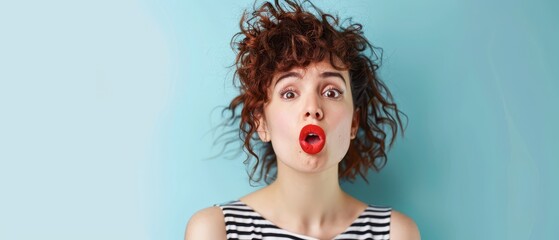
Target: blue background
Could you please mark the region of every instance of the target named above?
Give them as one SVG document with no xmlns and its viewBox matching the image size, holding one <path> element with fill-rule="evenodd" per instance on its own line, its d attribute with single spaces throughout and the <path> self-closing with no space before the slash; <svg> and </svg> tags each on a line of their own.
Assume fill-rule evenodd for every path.
<svg viewBox="0 0 559 240">
<path fill-rule="evenodd" d="M 241 156 L 210 158 L 222 148 L 212 143 L 221 131 L 211 132 L 221 119 L 216 107 L 226 105 L 236 92 L 231 84 L 234 55 L 229 46 L 230 37 L 237 31 L 241 10 L 252 5 L 252 1 L 79 1 L 1 1 L 0 9 L 0 239 L 182 239 L 186 222 L 195 211 L 213 204 L 236 199 L 256 189 L 249 186 Z M 390 153 L 387 166 L 380 174 L 370 174 L 370 183 L 343 184 L 346 190 L 362 200 L 372 203 L 390 205 L 412 217 L 419 226 L 423 239 L 554 239 L 557 235 L 559 164 L 559 58 L 558 3 L 554 1 L 454 1 L 428 0 L 422 1 L 353 0 L 316 2 L 324 9 L 361 22 L 370 41 L 384 49 L 384 61 L 380 73 L 409 119 L 405 137 L 399 138 Z"/>
</svg>

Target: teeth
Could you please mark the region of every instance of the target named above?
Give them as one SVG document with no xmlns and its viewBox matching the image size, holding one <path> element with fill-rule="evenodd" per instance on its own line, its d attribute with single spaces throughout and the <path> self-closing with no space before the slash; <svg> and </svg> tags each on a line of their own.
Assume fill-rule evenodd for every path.
<svg viewBox="0 0 559 240">
<path fill-rule="evenodd" d="M 313 133 L 309 133 L 308 137 L 309 136 L 318 136 L 318 135 Z"/>
</svg>

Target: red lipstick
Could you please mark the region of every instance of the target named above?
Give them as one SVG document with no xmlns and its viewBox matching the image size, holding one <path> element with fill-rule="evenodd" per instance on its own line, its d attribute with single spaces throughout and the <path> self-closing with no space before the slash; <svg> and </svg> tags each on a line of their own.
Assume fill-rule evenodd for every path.
<svg viewBox="0 0 559 240">
<path fill-rule="evenodd" d="M 326 140 L 325 134 L 323 129 L 319 126 L 310 124 L 303 127 L 300 133 L 299 140 L 300 145 L 303 151 L 309 154 L 315 154 L 320 152 L 323 148 L 325 144 Z"/>
</svg>

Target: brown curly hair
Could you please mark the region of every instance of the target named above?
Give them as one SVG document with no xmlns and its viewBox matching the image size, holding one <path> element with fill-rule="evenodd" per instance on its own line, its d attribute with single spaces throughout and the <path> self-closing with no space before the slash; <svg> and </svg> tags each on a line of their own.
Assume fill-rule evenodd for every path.
<svg viewBox="0 0 559 240">
<path fill-rule="evenodd" d="M 364 36 L 361 24 L 351 22 L 351 18 L 341 23 L 337 16 L 325 13 L 308 1 L 284 0 L 283 4 L 278 0 L 273 3 L 265 2 L 258 7 L 254 6 L 250 14 L 245 10 L 240 21 L 240 32 L 234 35 L 231 42 L 232 48 L 236 51 L 234 86 L 239 88 L 240 92 L 221 113 L 230 112 L 230 116 L 226 121 L 226 125 L 240 124 L 239 137 L 243 142 L 243 149 L 247 155 L 245 163 L 249 169 L 250 182 L 258 182 L 263 179 L 268 184 L 275 180 L 277 168 L 276 156 L 271 144 L 259 141 L 256 132 L 259 124 L 258 116 L 263 113 L 264 104 L 268 101 L 267 90 L 275 73 L 289 70 L 294 67 L 305 67 L 312 63 L 328 59 L 334 68 L 349 71 L 354 108 L 359 110 L 359 127 L 356 138 L 352 140 L 348 151 L 339 165 L 339 179 L 353 181 L 358 173 L 367 182 L 366 176 L 369 169 L 380 171 L 386 163 L 387 159 L 385 142 L 387 135 L 384 128 L 389 127 L 391 132 L 388 147 L 392 147 L 399 128 L 403 130 L 399 113 L 403 114 L 394 102 L 391 94 L 383 82 L 377 77 L 377 70 L 381 64 L 373 62 L 382 60 L 382 49 L 373 47 Z M 254 157 L 254 163 L 251 169 L 248 165 Z M 315 13 L 305 9 L 308 4 Z M 340 61 L 342 66 L 335 64 Z M 380 58 L 376 51 L 380 52 Z M 240 106 L 241 112 L 237 111 Z"/>
</svg>

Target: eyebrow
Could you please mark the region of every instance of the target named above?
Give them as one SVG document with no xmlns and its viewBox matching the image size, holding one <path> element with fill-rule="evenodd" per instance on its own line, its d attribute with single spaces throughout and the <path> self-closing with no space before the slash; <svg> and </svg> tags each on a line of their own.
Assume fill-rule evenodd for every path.
<svg viewBox="0 0 559 240">
<path fill-rule="evenodd" d="M 336 77 L 340 78 L 344 83 L 345 85 L 346 83 L 346 81 L 344 77 L 338 72 L 333 72 L 325 71 L 327 72 L 323 72 L 319 75 L 321 78 Z M 274 87 L 282 80 L 286 78 L 293 77 L 300 78 L 298 79 L 302 78 L 302 75 L 296 72 L 289 72 L 279 77 L 276 82 L 275 81 Z"/>
</svg>

